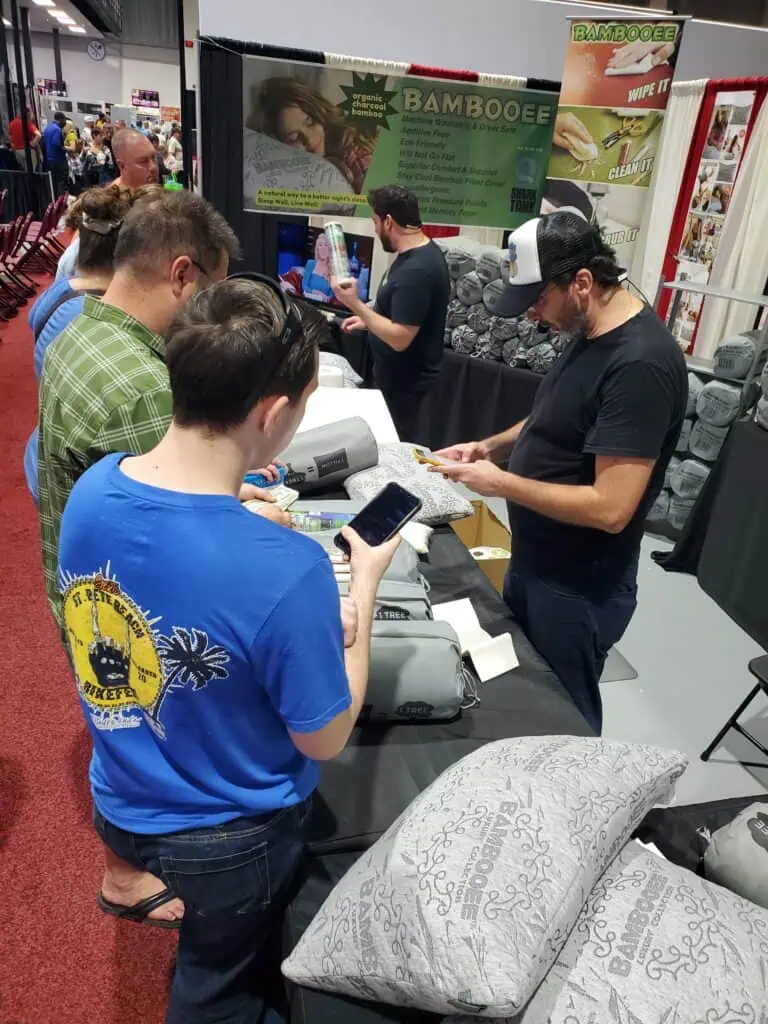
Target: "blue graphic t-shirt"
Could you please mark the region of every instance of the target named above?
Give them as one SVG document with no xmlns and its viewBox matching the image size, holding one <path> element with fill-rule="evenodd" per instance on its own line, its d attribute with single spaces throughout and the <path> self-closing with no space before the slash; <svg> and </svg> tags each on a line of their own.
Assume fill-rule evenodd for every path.
<svg viewBox="0 0 768 1024">
<path fill-rule="evenodd" d="M 252 514 L 233 497 L 185 494 L 144 485 L 125 476 L 119 465 L 125 455 L 109 455 L 87 471 L 74 486 L 62 519 L 59 569 L 64 619 L 79 693 L 94 743 L 90 774 L 95 805 L 109 821 L 130 832 L 157 834 L 216 825 L 241 816 L 266 812 L 304 800 L 318 784 L 318 766 L 295 749 L 287 730 L 313 733 L 350 706 L 337 587 L 328 556 L 316 542 Z"/>
</svg>

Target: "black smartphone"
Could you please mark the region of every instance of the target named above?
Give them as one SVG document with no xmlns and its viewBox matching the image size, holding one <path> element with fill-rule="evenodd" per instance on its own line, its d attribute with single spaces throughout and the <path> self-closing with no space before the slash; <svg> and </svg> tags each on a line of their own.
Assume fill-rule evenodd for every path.
<svg viewBox="0 0 768 1024">
<path fill-rule="evenodd" d="M 395 482 L 389 483 L 350 521 L 349 527 L 355 530 L 364 541 L 371 546 L 377 546 L 390 539 L 401 530 L 403 526 L 415 516 L 422 507 L 422 500 Z M 345 554 L 350 555 L 350 547 L 340 532 L 334 537 L 334 542 Z"/>
</svg>

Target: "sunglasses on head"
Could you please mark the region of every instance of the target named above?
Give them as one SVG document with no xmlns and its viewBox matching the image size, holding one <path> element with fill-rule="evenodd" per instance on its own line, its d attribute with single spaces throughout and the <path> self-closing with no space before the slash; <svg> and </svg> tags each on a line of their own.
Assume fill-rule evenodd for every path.
<svg viewBox="0 0 768 1024">
<path fill-rule="evenodd" d="M 301 310 L 286 294 L 277 281 L 265 275 L 254 272 L 243 271 L 229 275 L 226 280 L 246 280 L 263 285 L 269 289 L 278 299 L 285 315 L 284 325 L 280 338 L 279 355 L 269 376 L 274 377 L 280 369 L 290 350 L 295 342 L 301 340 L 304 328 Z"/>
</svg>

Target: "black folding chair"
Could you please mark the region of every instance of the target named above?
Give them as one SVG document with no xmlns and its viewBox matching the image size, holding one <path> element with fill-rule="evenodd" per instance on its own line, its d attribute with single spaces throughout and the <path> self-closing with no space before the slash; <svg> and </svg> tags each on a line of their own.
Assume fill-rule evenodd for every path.
<svg viewBox="0 0 768 1024">
<path fill-rule="evenodd" d="M 746 632 L 768 652 L 768 432 L 752 421 L 744 419 L 734 425 L 721 455 L 720 482 L 714 500 L 698 565 L 697 578 L 704 591 Z M 734 730 L 744 737 L 768 759 L 768 747 L 738 721 L 760 693 L 768 697 L 768 654 L 753 658 L 747 667 L 758 682 L 732 714 L 701 755 L 702 760 L 707 761 L 729 731 Z"/>
</svg>

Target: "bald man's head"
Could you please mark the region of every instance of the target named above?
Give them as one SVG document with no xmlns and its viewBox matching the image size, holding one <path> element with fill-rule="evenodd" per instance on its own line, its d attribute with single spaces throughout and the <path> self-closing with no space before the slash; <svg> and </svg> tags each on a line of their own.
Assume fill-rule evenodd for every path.
<svg viewBox="0 0 768 1024">
<path fill-rule="evenodd" d="M 155 151 L 147 137 L 137 130 L 125 128 L 116 132 L 112 141 L 112 150 L 120 172 L 120 183 L 127 188 L 137 188 L 158 182 L 159 178 L 157 161 Z"/>
</svg>

